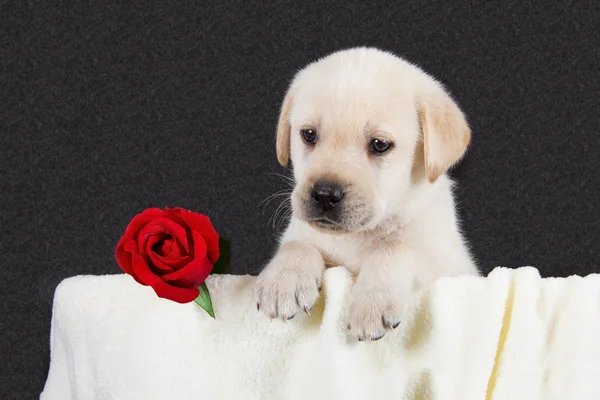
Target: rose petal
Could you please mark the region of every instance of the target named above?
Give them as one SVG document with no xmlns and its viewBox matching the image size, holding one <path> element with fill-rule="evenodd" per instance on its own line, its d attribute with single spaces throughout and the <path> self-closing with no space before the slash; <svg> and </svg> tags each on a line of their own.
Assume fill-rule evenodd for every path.
<svg viewBox="0 0 600 400">
<path fill-rule="evenodd" d="M 209 275 L 213 265 L 207 257 L 203 259 L 199 260 L 194 260 L 187 266 L 183 268 L 190 272 L 194 272 L 187 275 L 183 275 L 175 279 L 171 279 L 166 282 L 174 286 L 187 288 L 188 287 L 198 287 L 201 283 L 205 281 Z M 206 271 L 210 271 L 207 274 Z"/>
<path fill-rule="evenodd" d="M 168 247 L 170 247 L 170 243 L 174 242 L 175 240 L 171 235 L 167 234 L 159 234 L 155 235 L 149 235 L 148 243 L 146 247 L 150 249 L 155 253 L 160 254 L 165 256 L 169 253 L 164 250 L 169 250 Z"/>
<path fill-rule="evenodd" d="M 122 258 L 122 252 L 123 248 L 128 241 L 136 237 L 139 231 L 148 223 L 153 220 L 157 218 L 163 217 L 166 213 L 162 210 L 157 208 L 150 208 L 135 216 L 129 223 L 123 235 L 120 239 L 115 249 L 115 256 L 117 259 L 117 253 L 121 254 L 120 258 L 121 262 L 126 261 Z M 126 266 L 124 267 L 121 268 L 131 268 Z M 116 261 L 120 264 L 120 261 L 118 260 Z M 125 263 L 130 265 L 130 263 Z"/>
<path fill-rule="evenodd" d="M 165 212 L 165 216 L 170 219 L 179 224 L 183 226 L 187 226 L 187 223 L 181 218 L 180 213 L 181 215 L 180 210 L 184 211 L 186 211 L 181 208 L 175 208 L 169 209 L 171 208 L 166 208 Z"/>
<path fill-rule="evenodd" d="M 194 260 L 184 267 L 173 273 L 167 274 L 161 277 L 166 281 L 171 282 L 183 286 L 198 286 L 206 279 L 212 270 L 213 264 L 207 256 L 207 252 L 206 245 L 201 235 L 197 231 L 192 231 L 195 252 L 194 256 Z"/>
<path fill-rule="evenodd" d="M 185 251 L 182 244 L 178 241 L 173 241 L 172 246 L 171 253 L 170 251 L 169 257 L 174 258 L 179 258 L 184 257 L 188 255 Z"/>
<path fill-rule="evenodd" d="M 138 235 L 137 241 L 138 245 L 138 253 L 147 261 L 145 262 L 150 262 L 149 253 L 149 249 L 151 249 L 154 244 L 161 240 L 169 234 L 164 233 L 150 234 L 145 234 L 143 229 Z"/>
<path fill-rule="evenodd" d="M 125 243 L 130 239 L 135 238 L 137 234 L 145 225 L 154 220 L 165 216 L 165 211 L 157 208 L 149 208 L 134 217 L 129 223 L 121 240 Z"/>
<path fill-rule="evenodd" d="M 193 231 L 192 233 L 194 239 L 198 239 L 198 241 L 194 243 L 194 247 L 195 253 L 193 258 L 191 262 L 186 265 L 182 268 L 172 273 L 167 274 L 162 277 L 167 281 L 173 281 L 184 278 L 189 277 L 196 275 L 202 275 L 202 272 L 197 271 L 197 267 L 201 265 L 201 261 L 207 258 L 206 247 L 205 243 L 202 237 L 197 232 Z M 195 279 L 188 279 L 191 281 L 195 281 Z"/>
<path fill-rule="evenodd" d="M 152 221 L 145 226 L 140 233 L 142 233 L 142 231 L 144 235 L 154 235 L 160 233 L 166 233 L 171 235 L 181 242 L 187 253 L 191 252 L 188 246 L 187 232 L 185 228 L 170 219 L 166 218 L 159 218 Z"/>
<path fill-rule="evenodd" d="M 148 252 L 151 264 L 152 264 L 162 271 L 157 275 L 163 276 L 167 274 L 173 273 L 179 270 L 193 260 L 193 257 L 188 255 L 183 257 L 178 258 L 162 257 L 154 252 L 150 251 Z"/>
<path fill-rule="evenodd" d="M 157 264 L 161 263 L 171 268 L 170 272 L 174 272 L 182 268 L 195 259 L 191 256 L 187 255 L 183 257 L 163 257 L 153 252 L 150 257 L 151 257 L 152 262 Z"/>
<path fill-rule="evenodd" d="M 168 263 L 162 262 L 164 261 L 156 257 L 156 255 L 152 248 L 161 238 L 157 235 L 151 237 L 146 244 L 145 254 L 147 254 L 148 260 L 149 265 L 150 263 L 150 268 L 156 267 L 159 271 L 154 270 L 155 273 L 160 276 L 176 271 L 177 269 L 172 266 Z"/>
<path fill-rule="evenodd" d="M 198 273 L 187 276 L 183 276 L 177 279 L 168 281 L 170 284 L 175 285 L 179 287 L 198 287 L 201 283 L 205 281 L 210 274 L 213 267 L 213 265 L 207 256 L 195 265 L 196 271 L 200 271 L 203 273 Z M 193 261 L 196 262 L 196 260 Z"/>
<path fill-rule="evenodd" d="M 207 216 L 193 212 L 187 211 L 179 208 L 177 210 L 180 216 L 192 230 L 197 232 L 202 235 L 206 244 L 208 255 L 211 262 L 214 263 L 219 259 L 219 236 L 212 224 Z"/>
<path fill-rule="evenodd" d="M 191 247 L 191 241 L 192 239 L 190 235 L 191 229 L 189 225 L 180 217 L 180 212 L 176 210 L 184 210 L 181 208 L 177 208 L 171 209 L 167 208 L 165 212 L 167 218 L 171 219 L 172 221 L 185 228 L 185 229 L 188 234 L 188 240 L 186 244 L 185 248 L 191 250 L 186 250 L 187 254 L 192 252 Z"/>
<path fill-rule="evenodd" d="M 125 272 L 132 276 L 138 283 L 143 284 L 144 284 L 136 275 L 136 274 L 133 268 L 133 255 L 137 255 L 136 250 L 137 246 L 134 239 L 131 239 L 130 241 L 126 243 L 123 247 L 123 251 L 125 252 L 125 256 L 129 259 L 130 263 L 130 270 Z"/>
<path fill-rule="evenodd" d="M 135 241 L 131 238 L 129 241 L 119 245 L 115 250 L 115 256 L 117 263 L 122 270 L 126 273 L 131 275 L 133 273 L 131 256 L 129 251 L 125 249 L 131 248 L 130 242 L 135 247 Z"/>
<path fill-rule="evenodd" d="M 173 248 L 174 239 L 171 237 L 166 237 L 158 243 L 157 244 L 157 245 L 152 247 L 155 253 L 162 256 L 167 257 L 171 255 Z"/>
<path fill-rule="evenodd" d="M 162 279 L 151 272 L 148 266 L 142 257 L 138 254 L 132 253 L 133 268 L 135 275 L 137 275 L 142 284 L 152 287 L 158 296 L 164 298 L 180 303 L 188 303 L 195 300 L 199 294 L 197 287 L 185 288 L 170 285 Z"/>
</svg>

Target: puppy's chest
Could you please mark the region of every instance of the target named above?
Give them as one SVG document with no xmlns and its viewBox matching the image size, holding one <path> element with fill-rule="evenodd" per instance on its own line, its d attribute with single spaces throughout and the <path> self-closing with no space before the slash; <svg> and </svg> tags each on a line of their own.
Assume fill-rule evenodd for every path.
<svg viewBox="0 0 600 400">
<path fill-rule="evenodd" d="M 327 267 L 343 266 L 349 269 L 352 273 L 357 274 L 364 263 L 366 258 L 375 250 L 372 244 L 365 240 L 361 240 L 357 238 L 347 237 L 333 237 L 318 241 L 315 245 L 317 246 L 323 255 Z"/>
</svg>

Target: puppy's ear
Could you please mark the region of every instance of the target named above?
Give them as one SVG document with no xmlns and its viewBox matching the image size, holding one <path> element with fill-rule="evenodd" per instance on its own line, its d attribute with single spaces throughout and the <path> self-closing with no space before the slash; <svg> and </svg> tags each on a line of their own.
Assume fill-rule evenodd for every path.
<svg viewBox="0 0 600 400">
<path fill-rule="evenodd" d="M 292 100 L 292 91 L 288 90 L 284 99 L 281 109 L 278 124 L 276 140 L 276 148 L 277 158 L 280 164 L 285 167 L 288 163 L 290 155 L 290 141 L 291 129 L 290 116 Z"/>
<path fill-rule="evenodd" d="M 418 111 L 423 137 L 425 169 L 428 180 L 432 183 L 462 158 L 471 140 L 471 132 L 465 117 L 458 106 L 444 89 L 436 83 L 433 87 L 426 88 L 418 100 Z"/>
</svg>

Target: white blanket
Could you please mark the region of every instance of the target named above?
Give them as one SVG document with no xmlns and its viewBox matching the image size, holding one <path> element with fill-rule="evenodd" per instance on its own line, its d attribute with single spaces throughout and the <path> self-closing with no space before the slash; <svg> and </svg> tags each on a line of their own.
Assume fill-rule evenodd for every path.
<svg viewBox="0 0 600 400">
<path fill-rule="evenodd" d="M 57 288 L 54 301 L 51 337 L 51 365 L 41 400 L 102 399 L 142 400 L 231 399 L 361 399 L 498 399 L 557 400 L 600 399 L 600 276 L 541 279 L 535 268 L 506 269 L 497 267 L 487 278 L 467 277 L 444 278 L 416 298 L 405 321 L 395 330 L 377 342 L 358 342 L 346 334 L 345 301 L 352 284 L 352 277 L 342 267 L 326 270 L 323 294 L 310 316 L 297 317 L 290 321 L 270 320 L 256 309 L 252 296 L 253 276 L 213 276 L 208 281 L 217 319 L 212 319 L 194 303 L 183 305 L 157 298 L 152 289 L 138 285 L 127 275 L 83 276 L 66 279 Z"/>
</svg>

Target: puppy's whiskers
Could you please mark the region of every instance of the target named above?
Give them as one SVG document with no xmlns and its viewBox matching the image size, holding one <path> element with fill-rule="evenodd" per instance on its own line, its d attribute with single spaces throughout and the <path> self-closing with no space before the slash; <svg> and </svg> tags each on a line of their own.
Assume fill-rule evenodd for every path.
<svg viewBox="0 0 600 400">
<path fill-rule="evenodd" d="M 292 214 L 291 197 L 293 191 L 296 183 L 293 177 L 287 176 L 282 174 L 269 172 L 264 174 L 274 176 L 283 180 L 283 181 L 288 187 L 272 194 L 260 202 L 258 206 L 260 214 L 262 214 L 268 206 L 276 200 L 281 200 L 275 210 L 271 215 L 266 225 L 271 227 L 276 233 L 282 228 L 286 221 L 290 220 Z"/>
<path fill-rule="evenodd" d="M 285 222 L 290 220 L 292 213 L 291 203 L 287 204 L 285 208 L 283 213 L 281 214 L 282 216 L 276 226 L 276 232 L 278 232 L 282 229 Z"/>
<path fill-rule="evenodd" d="M 275 176 L 282 179 L 289 187 L 293 189 L 296 183 L 293 177 L 290 177 L 282 174 L 269 172 L 264 174 L 269 175 Z"/>
<path fill-rule="evenodd" d="M 259 203 L 258 208 L 262 207 L 262 211 L 258 210 L 262 214 L 268 205 L 276 199 L 280 197 L 289 197 L 291 194 L 293 190 L 289 189 L 284 189 L 270 195 Z"/>
<path fill-rule="evenodd" d="M 291 200 L 289 196 L 284 198 L 279 205 L 269 220 L 268 224 L 272 224 L 272 228 L 276 233 L 281 224 L 291 215 Z"/>
</svg>

